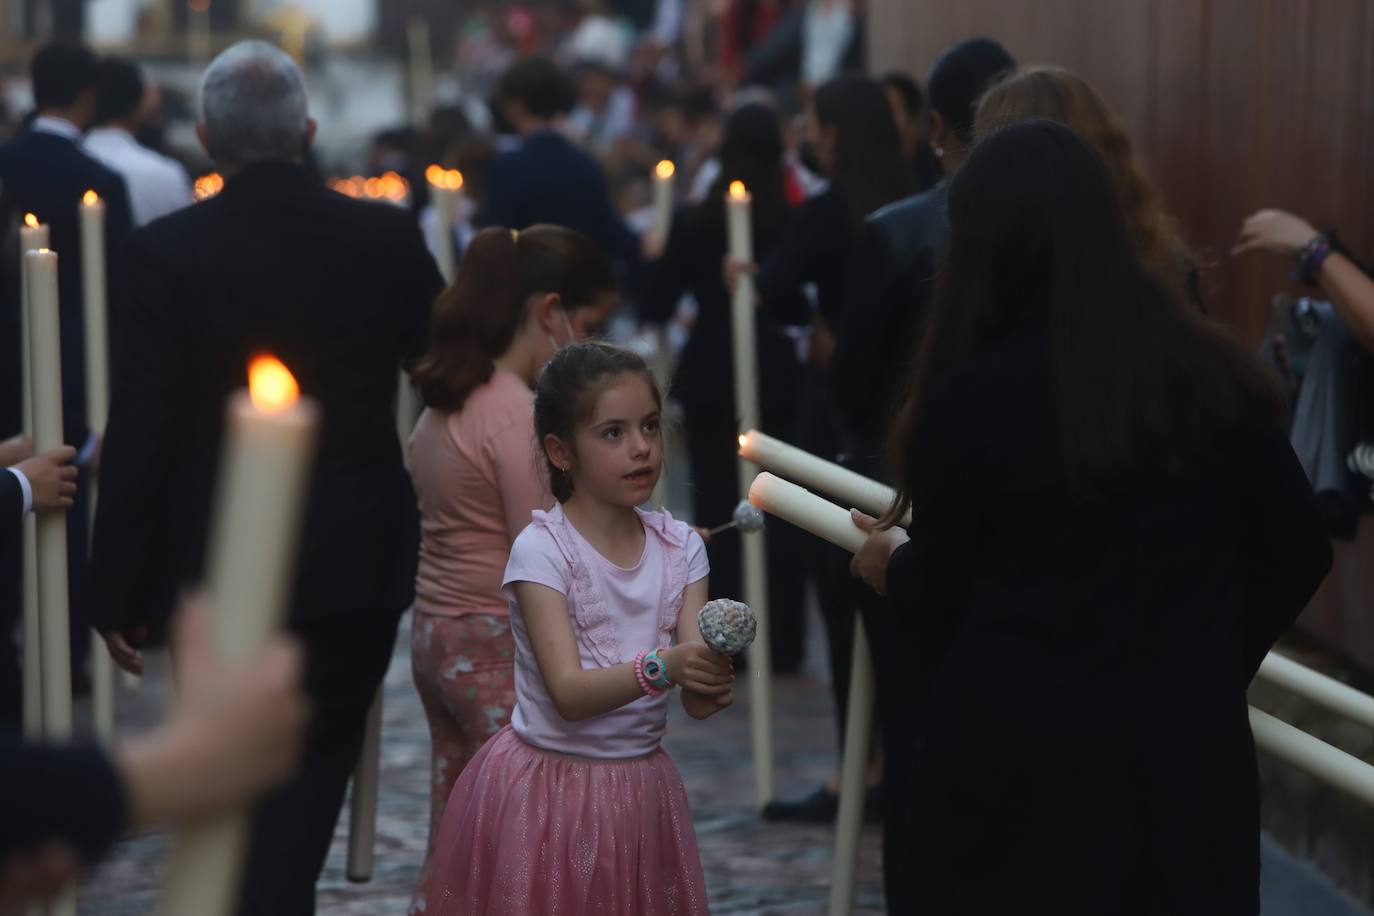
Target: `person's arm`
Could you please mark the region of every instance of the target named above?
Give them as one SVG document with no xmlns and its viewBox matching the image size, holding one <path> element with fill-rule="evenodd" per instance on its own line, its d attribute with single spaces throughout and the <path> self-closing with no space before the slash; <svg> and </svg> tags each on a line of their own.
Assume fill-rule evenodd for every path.
<svg viewBox="0 0 1374 916">
<path fill-rule="evenodd" d="M 160 824 L 187 824 L 250 802 L 259 793 L 286 778 L 297 761 L 308 710 L 300 688 L 302 663 L 299 651 L 287 637 L 279 637 L 245 663 L 225 663 L 214 647 L 212 614 L 202 601 L 192 600 L 178 618 L 174 655 L 178 668 L 176 701 L 163 725 L 122 745 L 112 756 L 94 748 L 22 745 L 0 738 L 0 812 L 0 906 L 47 897 L 75 879 L 78 866 L 96 862 L 124 830 Z"/>
<path fill-rule="evenodd" d="M 636 677 L 632 661 L 605 668 L 583 669 L 565 595 L 552 587 L 519 580 L 513 584 L 518 606 L 523 615 L 543 682 L 560 716 L 571 722 L 581 721 L 616 710 L 645 696 Z M 714 659 L 715 654 L 701 642 L 678 643 L 660 653 L 672 682 L 705 694 L 719 695 L 729 690 L 703 680 L 704 673 L 718 678 L 723 673 Z"/>
<path fill-rule="evenodd" d="M 1316 280 L 1352 333 L 1365 349 L 1374 351 L 1374 280 L 1354 261 L 1341 251 L 1332 251 L 1324 260 L 1315 275 Z M 1290 213 L 1274 209 L 1265 209 L 1244 220 L 1238 241 L 1231 251 L 1234 256 L 1254 250 L 1294 257 L 1319 234 L 1310 223 Z"/>
<path fill-rule="evenodd" d="M 1271 647 L 1301 613 L 1331 569 L 1333 556 L 1329 533 L 1313 489 L 1287 437 L 1276 431 L 1263 441 L 1237 455 L 1230 465 L 1236 469 L 1235 497 L 1241 507 L 1244 542 L 1241 553 L 1246 570 L 1243 578 L 1247 607 L 1244 629 L 1247 680 L 1252 676 Z"/>
<path fill-rule="evenodd" d="M 703 674 L 703 678 L 716 686 L 725 688 L 724 692 L 713 694 L 705 693 L 686 687 L 682 689 L 681 701 L 684 708 L 693 718 L 705 719 L 732 704 L 733 663 L 727 658 L 717 655 L 715 661 L 720 665 L 728 665 L 731 673 L 727 676 L 713 673 Z M 703 642 L 698 623 L 698 614 L 706 602 L 709 594 L 709 580 L 704 578 L 687 586 L 677 624 L 676 637 L 680 643 L 698 643 Z"/>
</svg>

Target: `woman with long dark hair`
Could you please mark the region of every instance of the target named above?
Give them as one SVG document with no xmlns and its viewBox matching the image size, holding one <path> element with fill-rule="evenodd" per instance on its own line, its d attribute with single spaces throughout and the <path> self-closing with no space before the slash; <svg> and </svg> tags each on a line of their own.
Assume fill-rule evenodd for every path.
<svg viewBox="0 0 1374 916">
<path fill-rule="evenodd" d="M 684 409 L 692 474 L 694 522 L 707 527 L 727 521 L 738 501 L 736 428 L 729 295 L 720 270 L 727 248 L 726 192 L 731 181 L 742 181 L 752 196 L 751 216 L 755 251 L 764 256 L 778 243 L 794 214 L 786 193 L 781 123 L 775 111 L 762 104 L 745 104 L 726 117 L 719 156 L 721 173 L 701 203 L 675 213 L 663 256 L 650 267 L 649 289 L 641 308 L 643 320 L 665 324 L 685 292 L 693 295 L 699 308 L 673 380 L 672 396 Z M 785 324 L 802 325 L 809 320 L 809 308 L 798 291 L 763 298 L 756 315 L 761 417 L 764 427 L 785 438 L 795 432 L 800 371 L 792 340 L 784 333 Z M 769 525 L 770 604 L 782 613 L 800 613 L 803 592 L 795 567 L 799 538 L 789 525 Z M 733 535 L 708 545 L 715 595 L 740 595 L 741 581 L 739 542 Z M 781 668 L 800 662 L 773 652 Z M 787 625 L 772 628 L 785 639 Z"/>
<path fill-rule="evenodd" d="M 1258 783 L 1244 691 L 1266 652 L 1302 609 L 1330 568 L 1331 550 L 1311 488 L 1281 429 L 1277 396 L 1257 361 L 1187 304 L 1141 257 L 1104 161 L 1085 141 L 1057 122 L 1026 121 L 996 132 L 979 143 L 954 178 L 949 195 L 950 241 L 908 396 L 893 431 L 894 477 L 901 495 L 854 562 L 856 573 L 889 597 L 909 651 L 909 813 L 911 827 L 903 862 L 922 913 L 1053 912 L 1057 914 L 1257 913 L 1258 909 Z M 910 507 L 914 520 L 906 533 L 889 526 Z"/>
<path fill-rule="evenodd" d="M 412 373 L 426 405 L 408 442 L 411 470 L 421 515 L 421 544 L 412 627 L 412 669 L 432 738 L 430 852 L 450 792 L 462 771 L 488 738 L 508 724 L 515 703 L 514 646 L 507 603 L 500 586 L 512 543 L 537 511 L 554 504 L 540 471 L 533 421 L 533 383 L 557 350 L 594 334 L 607 319 L 615 301 L 615 280 L 609 259 L 591 239 L 561 226 L 537 225 L 520 232 L 498 226 L 476 234 L 460 265 L 455 283 L 441 294 L 434 309 L 429 350 Z M 424 888 L 431 865 L 427 854 L 419 888 Z"/>
</svg>

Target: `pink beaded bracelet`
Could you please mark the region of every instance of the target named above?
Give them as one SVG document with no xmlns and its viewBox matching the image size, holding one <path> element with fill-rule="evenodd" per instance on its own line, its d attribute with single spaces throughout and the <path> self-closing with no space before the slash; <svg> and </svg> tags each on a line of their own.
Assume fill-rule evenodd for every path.
<svg viewBox="0 0 1374 916">
<path fill-rule="evenodd" d="M 663 695 L 666 691 L 653 685 L 644 673 L 644 660 L 652 650 L 643 650 L 634 658 L 634 671 L 636 679 L 644 693 L 650 697 L 657 697 Z"/>
</svg>

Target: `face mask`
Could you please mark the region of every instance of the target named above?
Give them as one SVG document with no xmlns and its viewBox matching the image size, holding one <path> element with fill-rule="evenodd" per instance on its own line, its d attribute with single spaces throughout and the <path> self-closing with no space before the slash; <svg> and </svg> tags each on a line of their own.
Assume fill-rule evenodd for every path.
<svg viewBox="0 0 1374 916">
<path fill-rule="evenodd" d="M 560 345 L 552 333 L 547 336 L 552 349 L 555 354 L 565 347 L 571 346 L 576 343 L 576 335 L 568 318 L 566 311 L 559 309 L 560 316 L 568 333 L 568 342 Z"/>
</svg>

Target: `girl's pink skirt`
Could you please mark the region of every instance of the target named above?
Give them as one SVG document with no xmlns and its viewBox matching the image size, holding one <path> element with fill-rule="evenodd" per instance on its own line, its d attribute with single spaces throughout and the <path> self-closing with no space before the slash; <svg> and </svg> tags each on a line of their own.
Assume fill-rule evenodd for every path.
<svg viewBox="0 0 1374 916">
<path fill-rule="evenodd" d="M 708 913 L 702 870 L 684 787 L 674 764 L 662 749 L 644 757 L 622 760 L 596 760 L 557 754 L 529 746 L 508 725 L 489 740 L 464 770 L 450 796 L 436 842 L 424 913 L 428 916 L 523 916 L 601 914 L 632 916 L 683 916 Z"/>
</svg>

